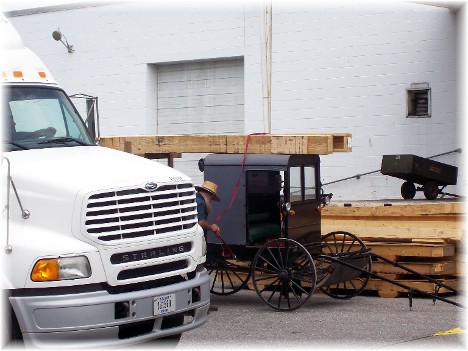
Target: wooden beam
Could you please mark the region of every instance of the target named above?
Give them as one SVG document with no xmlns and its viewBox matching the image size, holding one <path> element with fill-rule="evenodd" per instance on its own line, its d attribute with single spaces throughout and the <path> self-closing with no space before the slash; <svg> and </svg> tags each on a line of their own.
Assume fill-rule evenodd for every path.
<svg viewBox="0 0 468 351">
<path fill-rule="evenodd" d="M 101 137 L 100 142 L 101 146 L 107 147 L 136 154 L 159 153 L 219 153 L 240 154 L 245 152 L 248 140 L 248 154 L 312 154 L 325 155 L 337 152 L 351 152 L 351 134 L 342 133 L 340 134 L 296 134 L 286 135 L 263 134 L 241 135 L 237 134 L 183 135 L 141 136 L 117 136 Z"/>
<path fill-rule="evenodd" d="M 374 241 L 428 242 L 448 242 L 461 243 L 465 235 L 465 214 L 464 204 L 460 202 L 436 202 L 429 204 L 420 204 L 414 203 L 406 205 L 349 207 L 343 207 L 329 206 L 322 209 L 321 214 L 321 228 L 323 233 L 339 230 L 345 230 L 353 233 L 363 240 Z"/>
<path fill-rule="evenodd" d="M 389 206 L 382 206 L 378 205 L 374 206 L 354 206 L 350 207 L 338 206 L 328 206 L 323 208 L 321 212 L 322 216 L 359 217 L 391 217 L 414 216 L 421 216 L 425 217 L 455 215 L 463 215 L 465 212 L 465 206 L 463 202 L 437 202 L 435 203 L 429 203 L 419 204 L 415 203 L 407 204 L 400 204 Z"/>
<path fill-rule="evenodd" d="M 367 247 L 371 249 L 372 252 L 392 260 L 403 257 L 437 258 L 455 257 L 455 244 L 433 244 L 411 243 L 395 243 L 373 242 L 366 242 L 365 243 Z M 344 244 L 345 251 L 349 248 L 348 244 Z"/>
<path fill-rule="evenodd" d="M 364 240 L 376 240 L 383 241 L 390 239 L 405 241 L 417 242 L 421 240 L 427 242 L 437 242 L 441 241 L 454 242 L 461 241 L 464 236 L 464 230 L 463 223 L 443 221 L 427 221 L 421 222 L 409 220 L 407 221 L 395 219 L 391 220 L 383 218 L 379 221 L 370 221 L 363 218 L 359 220 L 343 220 L 335 219 L 331 222 L 326 220 L 322 221 L 322 232 L 327 233 L 339 229 L 354 233 L 360 238 Z"/>
<path fill-rule="evenodd" d="M 434 276 L 439 275 L 447 275 L 454 276 L 456 273 L 456 261 L 455 260 L 451 261 L 432 262 L 430 261 L 422 262 L 398 262 L 406 267 L 424 275 Z M 403 277 L 406 275 L 410 275 L 411 273 L 395 266 L 389 263 L 377 261 L 378 262 L 372 262 L 372 272 L 381 274 L 385 276 L 391 274 Z"/>
<path fill-rule="evenodd" d="M 371 279 L 368 283 L 365 290 L 377 290 L 380 297 L 389 298 L 393 298 L 401 296 L 405 296 L 408 294 L 408 290 L 384 281 L 377 279 Z M 397 281 L 403 284 L 415 288 L 427 293 L 434 293 L 436 287 L 434 283 L 428 281 L 408 280 L 399 280 Z M 451 279 L 447 278 L 442 280 L 443 283 L 451 288 L 458 289 L 462 288 L 456 279 Z M 447 293 L 452 292 L 447 289 L 442 287 L 438 292 L 441 293 Z"/>
</svg>

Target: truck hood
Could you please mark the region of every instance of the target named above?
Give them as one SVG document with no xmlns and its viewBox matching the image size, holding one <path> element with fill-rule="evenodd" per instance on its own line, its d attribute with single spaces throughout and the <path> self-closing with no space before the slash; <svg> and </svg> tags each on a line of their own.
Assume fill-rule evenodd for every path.
<svg viewBox="0 0 468 351">
<path fill-rule="evenodd" d="M 187 176 L 173 169 L 144 158 L 111 149 L 97 146 L 83 146 L 77 147 L 51 148 L 3 153 L 10 160 L 11 168 L 11 174 L 17 188 L 30 190 L 37 189 L 43 192 L 52 186 L 52 193 L 60 193 L 64 195 L 68 193 L 75 193 L 84 189 L 117 187 L 122 184 L 145 182 L 167 182 L 175 180 L 191 180 Z"/>
<path fill-rule="evenodd" d="M 7 152 L 2 155 L 9 160 L 11 176 L 18 194 L 19 202 L 16 197 L 12 187 L 10 187 L 10 225 L 27 226 L 31 232 L 47 231 L 64 235 L 73 235 L 81 240 L 91 243 L 83 235 L 82 221 L 83 217 L 82 208 L 89 194 L 95 192 L 112 191 L 119 188 L 143 188 L 148 184 L 153 186 L 155 182 L 159 187 L 165 183 L 191 182 L 189 177 L 171 168 L 150 160 L 137 156 L 107 148 L 95 146 L 71 147 L 38 149 Z M 20 201 L 25 210 L 30 212 L 29 218 L 24 221 L 19 205 Z M 4 174 L 7 162 L 2 162 L 2 174 Z"/>
</svg>

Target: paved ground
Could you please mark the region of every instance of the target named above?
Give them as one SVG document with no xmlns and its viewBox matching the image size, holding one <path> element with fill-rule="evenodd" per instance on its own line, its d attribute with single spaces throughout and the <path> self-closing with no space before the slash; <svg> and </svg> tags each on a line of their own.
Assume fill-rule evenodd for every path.
<svg viewBox="0 0 468 351">
<path fill-rule="evenodd" d="M 210 313 L 208 322 L 202 327 L 184 334 L 176 349 L 217 349 L 274 348 L 283 349 L 287 348 L 322 349 L 382 349 L 386 350 L 397 349 L 418 349 L 425 350 L 433 348 L 441 351 L 449 349 L 461 350 L 466 348 L 465 333 L 448 333 L 450 335 L 432 336 L 436 333 L 459 328 L 465 329 L 465 310 L 450 304 L 438 301 L 434 306 L 431 299 L 414 299 L 412 311 L 406 298 L 387 299 L 367 296 L 359 296 L 349 300 L 338 300 L 322 295 L 314 294 L 304 306 L 292 312 L 276 312 L 261 301 L 254 291 L 242 291 L 230 296 L 223 297 L 212 295 L 212 304 L 218 306 L 218 310 Z M 459 303 L 465 303 L 463 297 L 449 297 Z"/>
</svg>

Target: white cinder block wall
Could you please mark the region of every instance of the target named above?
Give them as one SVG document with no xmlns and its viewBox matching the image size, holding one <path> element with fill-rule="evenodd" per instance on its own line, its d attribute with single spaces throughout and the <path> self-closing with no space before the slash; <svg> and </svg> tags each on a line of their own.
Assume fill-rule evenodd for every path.
<svg viewBox="0 0 468 351">
<path fill-rule="evenodd" d="M 380 169 L 381 155 L 409 153 L 427 157 L 463 147 L 460 132 L 460 114 L 457 108 L 457 16 L 448 9 L 425 5 L 392 2 L 388 5 L 333 3 L 311 6 L 278 2 L 273 4 L 272 105 L 272 133 L 353 133 L 353 153 L 340 153 L 322 157 L 322 180 L 324 184 L 348 177 Z M 28 46 L 42 58 L 68 93 L 84 93 L 99 97 L 101 135 L 187 134 L 201 131 L 192 118 L 184 124 L 158 119 L 157 92 L 158 66 L 164 64 L 224 59 L 243 59 L 243 101 L 237 101 L 243 110 L 243 116 L 233 116 L 232 120 L 243 119 L 243 123 L 198 119 L 206 133 L 250 133 L 263 131 L 261 56 L 261 5 L 254 3 L 194 5 L 187 4 L 164 7 L 160 4 L 127 2 L 116 4 L 14 16 L 10 18 Z M 370 175 L 324 186 L 325 192 L 334 192 L 334 199 L 351 200 L 400 198 L 401 180 L 376 173 Z M 432 97 L 432 118 L 406 118 L 406 90 L 411 83 L 429 83 Z M 204 179 L 195 162 L 203 155 L 184 154 L 183 159 L 177 160 L 176 167 L 191 176 L 197 184 Z M 464 194 L 464 172 L 461 168 L 462 154 L 451 154 L 436 159 L 459 167 L 458 186 L 446 188 L 447 192 Z M 75 50 L 72 54 L 52 39 L 51 34 L 59 27 Z"/>
</svg>

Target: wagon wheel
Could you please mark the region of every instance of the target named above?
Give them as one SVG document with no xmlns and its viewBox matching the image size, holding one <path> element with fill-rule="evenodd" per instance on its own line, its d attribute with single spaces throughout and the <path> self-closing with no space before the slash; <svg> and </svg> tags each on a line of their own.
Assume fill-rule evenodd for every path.
<svg viewBox="0 0 468 351">
<path fill-rule="evenodd" d="M 437 183 L 433 181 L 429 181 L 425 183 L 423 187 L 423 192 L 427 200 L 432 200 L 436 199 L 439 193 L 439 189 Z"/>
<path fill-rule="evenodd" d="M 336 232 L 331 232 L 322 237 L 322 250 L 324 254 L 334 257 L 340 257 L 340 255 L 348 255 L 351 253 L 358 251 L 366 251 L 367 247 L 362 240 L 355 235 L 351 233 L 343 231 L 334 231 Z M 347 299 L 359 295 L 365 288 L 370 278 L 370 274 L 363 272 L 361 275 L 356 269 L 348 268 L 355 272 L 356 278 L 342 282 L 335 283 L 327 286 L 320 287 L 320 290 L 327 295 L 339 299 Z M 372 260 L 370 255 L 366 256 L 361 256 L 360 259 L 364 260 L 364 265 L 359 267 L 371 273 L 372 265 Z"/>
<path fill-rule="evenodd" d="M 216 295 L 230 295 L 235 293 L 240 290 L 246 285 L 250 278 L 251 272 L 249 267 L 245 265 L 241 265 L 239 261 L 233 259 L 229 260 L 220 257 L 208 259 L 205 265 L 210 277 L 210 292 Z"/>
<path fill-rule="evenodd" d="M 312 258 L 309 252 L 300 244 L 294 240 L 283 238 L 279 238 L 265 243 L 259 250 L 255 256 L 252 265 L 252 279 L 255 290 L 259 296 L 266 304 L 275 309 L 281 311 L 285 311 L 297 309 L 301 306 L 308 300 L 315 290 L 316 278 L 315 266 Z"/>
<path fill-rule="evenodd" d="M 415 197 L 416 191 L 416 187 L 414 183 L 407 181 L 406 181 L 402 184 L 401 189 L 401 194 L 404 200 L 405 199 L 412 199 Z"/>
</svg>

